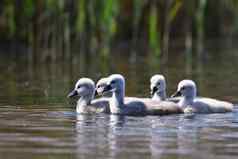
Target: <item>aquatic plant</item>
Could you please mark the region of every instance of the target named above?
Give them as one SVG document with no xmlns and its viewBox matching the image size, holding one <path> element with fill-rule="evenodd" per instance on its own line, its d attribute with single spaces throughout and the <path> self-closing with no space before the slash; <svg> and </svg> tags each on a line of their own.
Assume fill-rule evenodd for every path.
<svg viewBox="0 0 238 159">
<path fill-rule="evenodd" d="M 98 53 L 103 57 L 108 57 L 111 52 L 111 48 L 113 44 L 118 44 L 122 42 L 128 42 L 129 46 L 134 46 L 136 54 L 137 46 L 142 39 L 144 45 L 157 57 L 167 59 L 171 40 L 176 38 L 185 39 L 184 44 L 186 48 L 191 49 L 193 45 L 193 39 L 195 39 L 197 47 L 201 50 L 204 37 L 215 36 L 228 36 L 231 38 L 238 33 L 238 20 L 237 16 L 238 10 L 238 2 L 235 0 L 220 0 L 216 1 L 198 0 L 184 1 L 186 0 L 149 0 L 145 1 L 139 0 L 99 0 L 89 0 L 91 1 L 81 0 L 76 1 L 70 0 L 26 0 L 22 1 L 14 0 L 4 0 L 0 2 L 0 12 L 0 35 L 2 41 L 12 40 L 15 43 L 22 42 L 34 50 L 44 49 L 48 51 L 39 51 L 42 53 L 31 53 L 38 55 L 43 62 L 49 57 L 53 59 L 57 59 L 70 58 L 71 49 L 80 47 L 80 53 L 88 53 L 92 56 Z"/>
</svg>

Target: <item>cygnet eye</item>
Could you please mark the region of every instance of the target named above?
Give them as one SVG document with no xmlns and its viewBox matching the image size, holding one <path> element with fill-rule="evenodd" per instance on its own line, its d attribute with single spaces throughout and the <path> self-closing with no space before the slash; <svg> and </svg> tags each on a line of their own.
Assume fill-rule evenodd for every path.
<svg viewBox="0 0 238 159">
<path fill-rule="evenodd" d="M 158 82 L 157 84 L 159 87 L 160 83 L 160 82 Z"/>
<path fill-rule="evenodd" d="M 78 85 L 77 88 L 78 89 L 82 86 L 80 85 Z"/>
<path fill-rule="evenodd" d="M 181 87 L 180 91 L 181 90 L 184 90 L 185 88 L 186 87 Z"/>
<path fill-rule="evenodd" d="M 103 87 L 102 86 L 102 85 L 98 85 L 97 88 Z"/>
<path fill-rule="evenodd" d="M 114 84 L 117 83 L 113 80 L 112 82 L 111 80 L 111 84 Z"/>
</svg>

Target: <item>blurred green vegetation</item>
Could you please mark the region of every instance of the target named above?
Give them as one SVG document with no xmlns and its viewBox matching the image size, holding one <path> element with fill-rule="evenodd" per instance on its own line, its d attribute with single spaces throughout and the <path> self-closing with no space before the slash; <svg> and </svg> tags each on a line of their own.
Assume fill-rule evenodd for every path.
<svg viewBox="0 0 238 159">
<path fill-rule="evenodd" d="M 232 38 L 236 36 L 238 32 L 238 0 L 139 0 L 59 0 L 0 0 L 0 41 L 2 45 L 9 42 L 17 44 L 23 44 L 32 49 L 34 53 L 33 57 L 43 59 L 50 57 L 53 59 L 64 57 L 70 58 L 72 50 L 72 46 L 79 47 L 82 52 L 86 52 L 90 54 L 98 53 L 104 57 L 109 55 L 111 47 L 117 44 L 122 43 L 138 48 L 143 47 L 148 48 L 150 52 L 158 57 L 168 58 L 168 49 L 171 43 L 178 41 L 183 44 L 188 51 L 195 43 L 199 50 L 202 50 L 204 40 L 208 38 Z M 38 49 L 46 49 L 49 51 L 38 51 Z M 143 46 L 139 46 L 142 42 Z"/>
</svg>

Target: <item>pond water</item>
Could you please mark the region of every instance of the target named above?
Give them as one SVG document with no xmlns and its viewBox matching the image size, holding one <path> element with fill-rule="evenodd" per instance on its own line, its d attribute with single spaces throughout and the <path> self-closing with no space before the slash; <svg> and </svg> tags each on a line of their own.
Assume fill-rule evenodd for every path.
<svg viewBox="0 0 238 159">
<path fill-rule="evenodd" d="M 214 45 L 207 48 L 204 55 L 199 59 L 191 55 L 186 55 L 182 49 L 171 50 L 168 62 L 163 65 L 159 64 L 152 55 L 126 55 L 127 50 L 119 50 L 103 62 L 97 57 L 90 58 L 77 54 L 71 59 L 54 62 L 50 61 L 35 63 L 30 60 L 28 54 L 15 51 L 14 53 L 0 52 L 0 67 L 0 147 L 0 157 L 5 159 L 16 158 L 46 159 L 83 158 L 137 158 L 174 158 L 202 158 L 206 159 L 237 158 L 238 154 L 238 112 L 236 108 L 233 113 L 188 116 L 182 115 L 136 117 L 124 117 L 100 114 L 95 116 L 76 115 L 74 101 L 67 100 L 66 96 L 78 78 L 86 76 L 96 80 L 101 76 L 113 73 L 122 73 L 126 78 L 126 94 L 132 96 L 149 96 L 149 77 L 156 73 L 162 73 L 166 76 L 168 85 L 168 95 L 174 92 L 177 84 L 181 79 L 188 78 L 194 79 L 197 83 L 200 95 L 212 97 L 230 101 L 238 104 L 238 87 L 237 83 L 238 75 L 238 49 L 233 46 L 223 46 Z"/>
</svg>

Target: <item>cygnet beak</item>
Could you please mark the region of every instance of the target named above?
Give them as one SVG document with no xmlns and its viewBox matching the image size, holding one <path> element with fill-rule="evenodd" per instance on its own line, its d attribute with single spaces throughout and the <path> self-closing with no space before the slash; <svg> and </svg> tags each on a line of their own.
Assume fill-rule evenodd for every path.
<svg viewBox="0 0 238 159">
<path fill-rule="evenodd" d="M 180 91 L 176 91 L 175 93 L 171 95 L 172 98 L 175 97 L 181 96 L 182 95 Z"/>
<path fill-rule="evenodd" d="M 103 94 L 108 92 L 112 90 L 112 89 L 111 85 L 107 85 L 104 87 L 100 87 L 102 88 L 97 89 L 98 94 L 102 95 Z"/>
<path fill-rule="evenodd" d="M 152 97 L 157 91 L 159 89 L 155 86 L 154 86 L 150 93 L 151 93 Z"/>
<path fill-rule="evenodd" d="M 71 98 L 78 95 L 78 92 L 75 90 L 74 90 L 70 92 L 67 97 L 70 98 Z"/>
</svg>

